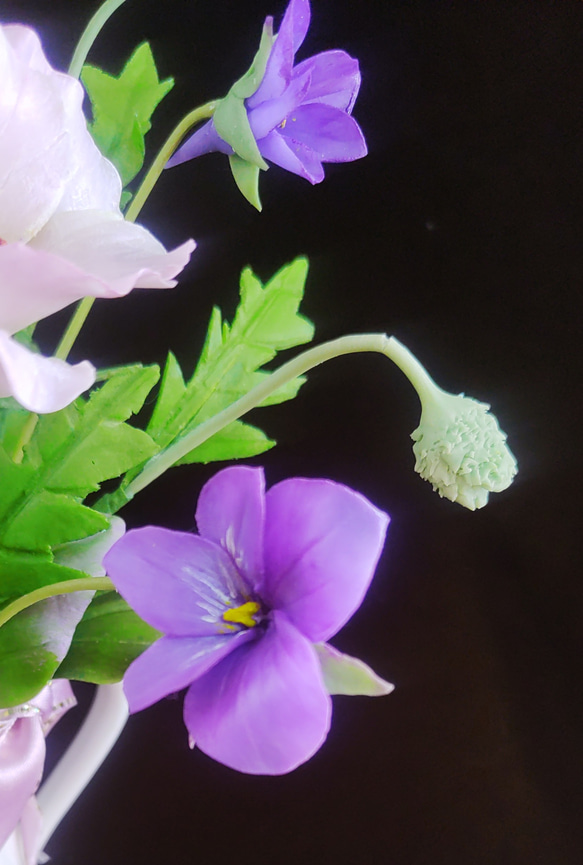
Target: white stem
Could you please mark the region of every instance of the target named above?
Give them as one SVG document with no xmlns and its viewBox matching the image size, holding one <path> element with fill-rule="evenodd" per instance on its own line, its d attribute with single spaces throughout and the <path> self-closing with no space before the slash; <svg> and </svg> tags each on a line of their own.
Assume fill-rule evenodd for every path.
<svg viewBox="0 0 583 865">
<path fill-rule="evenodd" d="M 37 801 L 43 816 L 43 822 L 40 844 L 41 851 L 56 828 L 88 784 L 112 749 L 125 725 L 128 717 L 128 705 L 122 689 L 122 683 L 99 686 L 87 718 L 70 746 L 49 777 L 42 785 L 37 795 Z"/>
<path fill-rule="evenodd" d="M 0 850 L 0 865 L 26 865 L 27 861 L 25 857 L 20 830 L 18 826 L 8 838 L 3 846 Z"/>
</svg>

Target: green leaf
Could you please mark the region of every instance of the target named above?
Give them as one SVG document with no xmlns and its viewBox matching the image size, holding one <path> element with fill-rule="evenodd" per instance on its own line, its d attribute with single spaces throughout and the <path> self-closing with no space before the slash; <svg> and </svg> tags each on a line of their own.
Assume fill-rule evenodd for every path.
<svg viewBox="0 0 583 865">
<path fill-rule="evenodd" d="M 109 592 L 95 598 L 86 611 L 76 630 L 68 653 L 57 672 L 57 676 L 100 684 L 112 683 L 121 680 L 129 664 L 160 636 L 159 632 L 141 620 L 119 595 Z"/>
<path fill-rule="evenodd" d="M 198 463 L 205 463 L 253 457 L 270 449 L 276 444 L 274 440 L 269 439 L 260 429 L 239 421 L 234 421 L 181 459 L 175 465 Z"/>
<path fill-rule="evenodd" d="M 2 661 L 0 681 L 0 706 L 7 708 L 23 703 L 35 696 L 52 677 L 69 649 L 75 629 L 91 599 L 93 592 L 77 592 L 46 599 L 24 610 L 11 619 L 0 628 L 0 657 Z"/>
<path fill-rule="evenodd" d="M 0 548 L 0 605 L 4 606 L 8 602 L 45 586 L 71 579 L 76 579 L 85 575 L 78 570 L 52 562 L 50 553 L 37 553 Z"/>
<path fill-rule="evenodd" d="M 17 514 L 3 534 L 2 542 L 5 546 L 25 550 L 49 550 L 52 545 L 65 543 L 89 536 L 108 528 L 109 524 L 106 517 L 79 503 L 69 496 L 54 493 L 44 490 L 33 496 Z"/>
<path fill-rule="evenodd" d="M 124 186 L 132 180 L 143 165 L 145 153 L 145 136 L 151 127 L 151 117 L 157 105 L 173 86 L 173 79 L 159 80 L 150 45 L 145 42 L 136 49 L 118 77 L 112 76 L 93 66 L 84 65 L 81 77 L 91 101 L 94 121 L 89 128 L 101 152 L 111 160 L 119 171 Z"/>
<path fill-rule="evenodd" d="M 300 257 L 282 269 L 264 286 L 248 268 L 241 275 L 240 301 L 232 325 L 221 321 L 220 309 L 213 310 L 204 347 L 194 375 L 185 387 L 179 381 L 174 357 L 167 365 L 156 409 L 147 431 L 163 449 L 181 434 L 194 428 L 232 403 L 246 393 L 269 373 L 259 369 L 273 359 L 277 352 L 310 341 L 313 335 L 313 325 L 297 311 L 303 295 L 308 265 L 306 259 Z M 263 404 L 272 404 L 294 397 L 303 379 L 298 380 L 278 390 Z M 249 435 L 247 432 L 240 451 L 230 452 L 230 459 L 249 455 Z M 188 461 L 196 461 L 195 452 L 189 454 Z M 217 438 L 217 453 L 223 448 Z M 208 460 L 208 448 L 205 442 L 206 455 L 204 461 Z M 263 439 L 264 443 L 272 444 L 270 440 Z"/>
<path fill-rule="evenodd" d="M 89 492 L 96 491 L 104 480 L 117 477 L 154 454 L 158 448 L 147 434 L 126 424 L 125 420 L 140 409 L 147 395 L 159 377 L 159 367 L 143 367 L 139 365 L 109 371 L 107 380 L 86 400 L 81 398 L 61 411 L 41 416 L 33 437 L 26 449 L 23 462 L 15 465 L 0 448 L 0 544 L 17 549 L 48 552 L 52 546 L 87 537 L 107 528 L 109 524 L 102 514 L 80 503 Z"/>
</svg>

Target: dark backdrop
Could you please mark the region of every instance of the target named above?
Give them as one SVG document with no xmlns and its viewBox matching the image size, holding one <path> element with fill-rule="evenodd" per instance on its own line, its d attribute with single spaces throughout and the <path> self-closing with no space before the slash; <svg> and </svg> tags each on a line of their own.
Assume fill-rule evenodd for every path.
<svg viewBox="0 0 583 865">
<path fill-rule="evenodd" d="M 165 174 L 141 218 L 169 246 L 193 235 L 200 245 L 178 288 L 171 292 L 141 292 L 115 304 L 96 305 L 76 352 L 105 365 L 137 359 L 161 362 L 169 345 L 189 369 L 193 365 L 213 302 L 233 313 L 239 270 L 250 263 L 264 278 L 301 252 L 312 260 L 304 311 L 316 321 L 319 340 L 358 330 L 393 332 L 424 360 L 442 386 L 492 403 L 521 465 L 515 485 L 476 514 L 441 500 L 413 473 L 409 434 L 418 423 L 417 399 L 399 372 L 379 356 L 338 360 L 313 373 L 295 403 L 262 411 L 260 423 L 280 444 L 261 459 L 270 483 L 291 475 L 324 476 L 355 486 L 393 516 L 389 539 L 373 586 L 360 611 L 335 641 L 341 649 L 361 656 L 397 687 L 385 700 L 335 698 L 335 720 L 327 743 L 310 762 L 290 775 L 274 779 L 240 775 L 188 749 L 179 700 L 171 698 L 132 718 L 110 759 L 48 846 L 56 865 L 199 863 L 458 865 L 574 865 L 583 861 L 578 829 L 581 802 L 580 667 L 582 608 L 579 514 L 581 474 L 580 341 L 582 242 L 581 138 L 583 5 L 579 0 L 445 0 L 313 1 L 313 24 L 301 56 L 340 46 L 361 60 L 363 84 L 355 111 L 371 147 L 368 159 L 346 166 L 328 166 L 325 183 L 315 187 L 274 167 L 262 179 L 263 215 L 258 214 L 237 194 L 225 159 L 215 154 Z M 150 39 L 163 76 L 175 75 L 176 87 L 161 109 L 150 143 L 155 146 L 188 108 L 224 93 L 250 62 L 265 14 L 282 14 L 282 0 L 128 1 L 103 34 L 91 58 L 114 72 L 139 40 Z M 132 526 L 151 521 L 190 530 L 198 489 L 215 467 L 180 468 L 143 494 L 124 514 Z M 28 21 L 39 27 L 53 64 L 65 66 L 93 1 L 5 0 L 3 19 Z M 52 738 L 54 755 L 76 723 L 72 712 Z M 41 332 L 49 348 L 66 318 Z"/>
</svg>

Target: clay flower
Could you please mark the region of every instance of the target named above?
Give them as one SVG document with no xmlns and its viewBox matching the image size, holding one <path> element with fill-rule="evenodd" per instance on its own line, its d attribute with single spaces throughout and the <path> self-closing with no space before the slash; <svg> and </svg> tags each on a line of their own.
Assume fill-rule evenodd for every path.
<svg viewBox="0 0 583 865">
<path fill-rule="evenodd" d="M 165 634 L 129 666 L 123 683 L 131 711 L 137 711 L 188 685 L 183 714 L 192 745 L 232 768 L 254 774 L 279 774 L 288 772 L 311 757 L 324 741 L 331 721 L 331 692 L 381 694 L 393 689 L 361 662 L 337 652 L 326 644 L 359 607 L 373 575 L 384 541 L 389 518 L 360 494 L 328 480 L 295 478 L 282 481 L 265 493 L 263 470 L 239 465 L 219 472 L 202 488 L 196 513 L 199 536 L 150 526 L 129 532 L 109 551 L 103 562 L 117 589 L 141 617 Z"/>
<path fill-rule="evenodd" d="M 59 360 L 42 358 L 11 338 L 13 334 L 83 297 L 120 297 L 136 287 L 165 288 L 175 285 L 174 277 L 184 268 L 195 245 L 191 240 L 170 253 L 144 228 L 125 221 L 119 209 L 121 182 L 115 167 L 100 154 L 88 131 L 82 109 L 83 91 L 78 81 L 51 68 L 35 33 L 22 25 L 0 26 L 0 78 L 2 82 L 0 124 L 0 396 L 13 396 L 25 407 L 36 412 L 51 412 L 63 407 L 94 382 L 95 373 L 88 361 L 72 367 Z"/>
<path fill-rule="evenodd" d="M 68 681 L 63 679 L 52 680 L 34 699 L 25 704 L 9 709 L 0 709 L 0 857 L 1 861 L 22 861 L 17 849 L 17 840 L 11 834 L 19 823 L 27 865 L 35 865 L 38 859 L 37 844 L 41 818 L 34 796 L 42 776 L 45 757 L 45 738 L 52 727 L 70 708 L 77 704 Z"/>
<path fill-rule="evenodd" d="M 272 36 L 272 18 L 266 19 L 261 47 L 249 72 L 235 84 L 225 99 L 220 101 L 213 118 L 185 142 L 168 163 L 170 167 L 214 150 L 238 157 L 232 163 L 233 173 L 240 186 L 244 185 L 252 166 L 266 168 L 263 158 L 307 179 L 314 184 L 324 179 L 323 162 L 351 162 L 366 155 L 367 149 L 362 131 L 351 115 L 361 81 L 358 61 L 339 49 L 328 51 L 313 56 L 294 66 L 294 56 L 306 36 L 310 19 L 310 0 L 290 0 L 276 38 Z"/>
</svg>

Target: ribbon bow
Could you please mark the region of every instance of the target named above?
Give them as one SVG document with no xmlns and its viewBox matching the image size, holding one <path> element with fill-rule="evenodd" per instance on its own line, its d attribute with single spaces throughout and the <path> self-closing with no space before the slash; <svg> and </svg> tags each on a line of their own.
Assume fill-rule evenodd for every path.
<svg viewBox="0 0 583 865">
<path fill-rule="evenodd" d="M 31 865 L 35 865 L 38 853 L 37 846 L 41 818 L 33 796 L 40 783 L 43 772 L 45 756 L 45 737 L 55 724 L 76 702 L 69 682 L 64 679 L 51 681 L 34 699 L 25 704 L 8 709 L 0 709 L 0 859 L 2 847 L 20 822 L 26 861 Z"/>
</svg>

